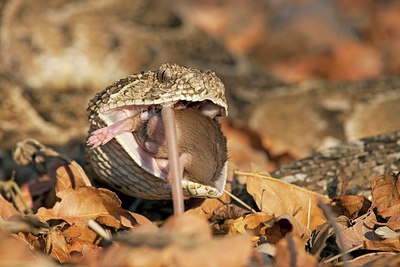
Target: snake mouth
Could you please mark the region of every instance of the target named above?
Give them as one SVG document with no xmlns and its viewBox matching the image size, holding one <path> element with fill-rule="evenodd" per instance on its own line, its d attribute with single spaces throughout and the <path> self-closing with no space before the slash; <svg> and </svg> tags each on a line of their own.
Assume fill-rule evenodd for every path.
<svg viewBox="0 0 400 267">
<path fill-rule="evenodd" d="M 161 180 L 166 181 L 169 170 L 169 160 L 163 140 L 165 139 L 163 127 L 161 131 L 157 129 L 150 133 L 148 132 L 151 124 L 155 121 L 162 121 L 160 113 L 161 109 L 160 105 L 128 105 L 112 109 L 98 114 L 99 117 L 107 126 L 93 132 L 100 131 L 104 131 L 104 135 L 111 134 L 135 163 L 148 173 Z M 208 193 L 213 190 L 219 193 L 216 196 L 223 191 L 226 179 L 226 168 L 227 164 L 225 161 L 222 167 L 212 175 L 206 177 L 210 178 L 217 176 L 211 184 L 204 184 L 196 182 L 197 178 L 192 180 L 193 176 L 197 177 L 199 175 L 190 175 L 182 177 L 182 186 L 193 186 L 193 183 L 201 186 L 206 189 Z M 212 120 L 217 120 L 220 110 L 221 109 L 208 102 L 202 103 L 193 103 L 177 102 L 174 109 L 184 109 L 189 107 L 191 110 L 196 109 L 201 111 L 201 113 Z M 157 149 L 155 150 L 148 147 L 148 143 L 160 145 L 161 150 Z M 182 164 L 182 168 L 186 171 L 186 167 Z M 205 197 L 208 194 L 204 193 Z"/>
</svg>

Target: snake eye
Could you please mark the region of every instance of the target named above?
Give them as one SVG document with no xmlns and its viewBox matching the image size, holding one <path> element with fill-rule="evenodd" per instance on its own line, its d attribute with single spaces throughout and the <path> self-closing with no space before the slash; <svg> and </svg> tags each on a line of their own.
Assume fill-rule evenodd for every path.
<svg viewBox="0 0 400 267">
<path fill-rule="evenodd" d="M 168 68 L 162 69 L 160 69 L 157 74 L 157 79 L 161 82 L 165 82 L 169 81 L 172 77 L 172 73 L 171 69 L 167 67 Z"/>
</svg>

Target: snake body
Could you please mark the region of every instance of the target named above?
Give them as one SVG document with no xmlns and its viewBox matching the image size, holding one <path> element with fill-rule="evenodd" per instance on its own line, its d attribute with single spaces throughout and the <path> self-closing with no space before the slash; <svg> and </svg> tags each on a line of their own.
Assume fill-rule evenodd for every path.
<svg viewBox="0 0 400 267">
<path fill-rule="evenodd" d="M 227 106 L 224 86 L 220 79 L 211 71 L 184 67 L 167 63 L 160 66 L 158 70 L 134 74 L 115 82 L 97 94 L 90 102 L 87 110 L 90 124 L 89 135 L 96 130 L 111 125 L 117 120 L 124 117 L 124 108 L 133 106 L 144 107 L 152 106 L 158 108 L 166 104 L 192 105 L 198 103 L 209 102 L 220 110 L 217 117 L 227 116 Z M 99 179 L 125 194 L 146 199 L 171 199 L 171 188 L 164 175 L 157 170 L 150 158 L 146 162 L 137 155 L 138 146 L 132 133 L 125 132 L 117 136 L 109 142 L 93 149 L 88 150 L 89 160 Z M 182 185 L 185 196 L 200 197 L 219 197 L 222 193 L 226 178 L 227 163 L 225 163 L 222 173 L 223 181 L 216 187 L 212 185 L 203 184 L 187 179 L 182 180 Z"/>
</svg>

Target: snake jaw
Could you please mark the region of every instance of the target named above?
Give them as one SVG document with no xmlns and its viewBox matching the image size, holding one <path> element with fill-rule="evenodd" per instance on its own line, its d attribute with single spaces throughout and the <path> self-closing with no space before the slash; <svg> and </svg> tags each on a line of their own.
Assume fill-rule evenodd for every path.
<svg viewBox="0 0 400 267">
<path fill-rule="evenodd" d="M 143 122 L 148 114 L 142 112 L 142 108 L 156 107 L 158 113 L 161 107 L 167 103 L 174 103 L 174 109 L 193 107 L 200 110 L 208 117 L 216 121 L 221 117 L 227 116 L 227 106 L 224 85 L 214 72 L 185 67 L 169 63 L 165 63 L 157 70 L 130 75 L 115 82 L 100 92 L 90 101 L 87 109 L 89 121 L 91 125 L 89 133 L 88 145 L 95 148 L 88 150 L 90 161 L 100 180 L 108 183 L 120 191 L 133 196 L 150 199 L 168 199 L 172 196 L 170 189 L 163 187 L 167 184 L 168 170 L 168 161 L 164 157 L 157 158 L 141 146 L 141 142 L 137 140 L 132 132 L 134 125 L 127 131 L 129 124 L 122 123 L 117 127 L 112 128 L 114 124 L 131 117 L 138 118 Z M 217 197 L 222 194 L 226 179 L 226 166 L 211 186 L 209 182 L 182 180 L 182 185 L 185 196 L 204 197 Z M 112 127 L 109 133 L 102 131 L 103 127 Z M 112 140 L 108 138 L 103 139 L 102 134 L 113 136 Z"/>
</svg>

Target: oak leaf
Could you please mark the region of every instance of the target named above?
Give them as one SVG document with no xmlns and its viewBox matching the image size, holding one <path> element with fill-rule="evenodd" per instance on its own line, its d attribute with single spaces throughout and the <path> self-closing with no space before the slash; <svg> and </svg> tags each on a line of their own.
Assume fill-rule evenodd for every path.
<svg viewBox="0 0 400 267">
<path fill-rule="evenodd" d="M 274 178 L 255 174 L 247 176 L 247 191 L 252 195 L 260 210 L 274 215 L 277 217 L 284 214 L 288 214 L 294 217 L 305 226 L 313 230 L 319 225 L 325 222 L 326 220 L 321 210 L 317 205 L 319 199 L 325 203 L 329 203 L 330 199 L 318 194 L 291 184 L 289 184 Z"/>
</svg>

